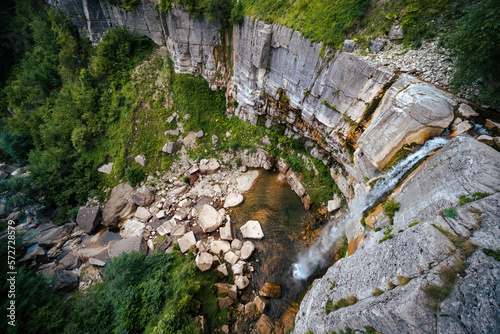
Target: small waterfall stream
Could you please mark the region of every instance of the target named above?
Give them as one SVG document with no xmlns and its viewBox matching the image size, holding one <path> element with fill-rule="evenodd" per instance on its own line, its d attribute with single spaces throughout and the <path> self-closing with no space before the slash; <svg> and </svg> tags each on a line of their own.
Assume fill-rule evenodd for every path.
<svg viewBox="0 0 500 334">
<path fill-rule="evenodd" d="M 349 223 L 357 221 L 359 222 L 364 212 L 370 209 L 391 192 L 402 178 L 420 161 L 433 151 L 445 145 L 448 140 L 441 137 L 436 137 L 427 141 L 424 146 L 417 151 L 398 163 L 379 180 L 366 196 L 356 197 L 351 204 L 349 213 L 337 224 L 333 220 L 329 222 L 316 242 L 305 252 L 299 255 L 298 261 L 292 265 L 293 277 L 298 280 L 305 280 L 319 268 L 323 268 L 330 264 L 331 258 L 331 250 L 337 241 L 344 232 L 344 226 Z"/>
</svg>

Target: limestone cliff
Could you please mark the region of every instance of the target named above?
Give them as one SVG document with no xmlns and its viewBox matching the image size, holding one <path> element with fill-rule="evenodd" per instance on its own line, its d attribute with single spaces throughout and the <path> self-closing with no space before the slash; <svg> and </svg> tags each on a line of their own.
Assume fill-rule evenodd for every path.
<svg viewBox="0 0 500 334">
<path fill-rule="evenodd" d="M 158 44 L 166 44 L 177 72 L 201 75 L 216 89 L 226 86 L 229 110 L 242 119 L 254 123 L 261 117 L 265 124 L 285 123 L 292 132 L 314 139 L 328 154 L 322 159 L 331 169 L 332 175 L 345 197 L 350 200 L 368 191 L 369 187 L 363 180 L 373 178 L 405 144 L 420 143 L 443 132 L 455 119 L 454 113 L 464 101 L 419 79 L 376 64 L 349 53 L 335 53 L 305 38 L 298 32 L 286 27 L 246 17 L 243 23 L 233 27 L 232 33 L 223 32 L 219 23 L 210 24 L 193 18 L 177 7 L 167 13 L 158 13 L 154 8 L 155 0 L 140 0 L 133 14 L 111 4 L 106 0 L 45 0 L 51 5 L 69 14 L 82 35 L 97 43 L 110 27 L 119 26 L 150 37 Z M 338 331 L 347 327 L 363 331 L 366 325 L 385 333 L 493 333 L 498 326 L 500 316 L 498 284 L 500 271 L 498 263 L 479 249 L 469 258 L 467 267 L 452 292 L 438 307 L 438 317 L 423 289 L 431 284 L 442 285 L 441 269 L 455 265 L 457 248 L 437 227 L 443 228 L 471 240 L 480 247 L 498 249 L 500 237 L 499 217 L 500 153 L 484 144 L 469 138 L 460 137 L 452 140 L 413 174 L 392 196 L 402 207 L 394 218 L 394 237 L 379 244 L 384 232 L 364 231 L 359 224 L 348 233 L 349 241 L 359 240 L 358 250 L 354 254 L 335 263 L 321 279 L 316 280 L 302 302 L 296 321 L 295 333 Z M 325 309 L 328 299 L 333 303 L 355 296 L 358 303 L 327 313 Z M 484 192 L 490 195 L 463 207 L 457 205 L 459 196 L 469 196 L 475 192 Z M 375 228 L 389 226 L 388 217 L 382 213 L 372 219 Z M 440 214 L 445 208 L 454 207 L 458 214 L 453 218 Z M 410 281 L 398 283 L 398 276 Z M 382 295 L 372 295 L 376 288 Z"/>
</svg>

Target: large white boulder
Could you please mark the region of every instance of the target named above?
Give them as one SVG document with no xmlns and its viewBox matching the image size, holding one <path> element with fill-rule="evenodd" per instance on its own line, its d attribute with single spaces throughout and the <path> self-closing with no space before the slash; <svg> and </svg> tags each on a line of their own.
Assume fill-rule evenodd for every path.
<svg viewBox="0 0 500 334">
<path fill-rule="evenodd" d="M 196 244 L 196 241 L 193 231 L 186 233 L 183 237 L 178 240 L 179 247 L 182 253 L 186 253 L 188 251 L 190 247 Z"/>
<path fill-rule="evenodd" d="M 244 199 L 243 195 L 242 195 L 238 193 L 229 193 L 226 198 L 226 200 L 224 204 L 224 208 L 228 208 L 235 207 L 241 204 L 242 203 Z"/>
<path fill-rule="evenodd" d="M 202 208 L 202 209 L 198 217 L 198 223 L 205 233 L 214 231 L 221 226 L 223 221 L 223 217 L 219 214 L 217 210 L 211 206 L 206 203 Z"/>
<path fill-rule="evenodd" d="M 250 220 L 244 225 L 240 228 L 244 238 L 255 239 L 262 239 L 264 236 L 260 223 L 258 221 Z"/>
<path fill-rule="evenodd" d="M 213 261 L 213 259 L 212 255 L 206 252 L 201 252 L 201 253 L 197 255 L 195 260 L 196 262 L 197 267 L 202 271 L 205 271 L 210 269 L 212 265 Z"/>
<path fill-rule="evenodd" d="M 242 248 L 241 246 L 241 259 L 246 260 L 251 257 L 255 249 L 255 248 L 254 244 L 250 241 L 245 241 L 243 244 Z"/>
</svg>

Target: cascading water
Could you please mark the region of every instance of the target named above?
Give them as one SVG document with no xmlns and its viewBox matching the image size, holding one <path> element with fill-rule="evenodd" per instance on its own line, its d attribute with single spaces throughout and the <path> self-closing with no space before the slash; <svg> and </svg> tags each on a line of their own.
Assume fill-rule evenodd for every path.
<svg viewBox="0 0 500 334">
<path fill-rule="evenodd" d="M 389 194 L 403 177 L 420 161 L 433 151 L 445 145 L 448 140 L 441 137 L 437 137 L 427 141 L 423 147 L 397 164 L 379 180 L 366 196 L 356 197 L 352 203 L 348 215 L 344 217 L 339 224 L 334 224 L 333 220 L 329 222 L 318 239 L 309 250 L 299 256 L 299 260 L 292 265 L 293 275 L 296 280 L 302 280 L 306 279 L 318 269 L 323 268 L 330 263 L 329 255 L 332 248 L 344 231 L 344 226 L 349 223 L 360 220 L 364 212 L 370 209 L 377 204 L 380 199 Z"/>
</svg>

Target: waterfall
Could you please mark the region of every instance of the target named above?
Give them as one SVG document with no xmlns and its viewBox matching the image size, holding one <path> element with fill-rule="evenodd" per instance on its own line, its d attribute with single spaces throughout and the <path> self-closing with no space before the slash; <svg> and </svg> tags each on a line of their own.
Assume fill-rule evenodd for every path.
<svg viewBox="0 0 500 334">
<path fill-rule="evenodd" d="M 445 145 L 448 140 L 441 137 L 436 137 L 427 141 L 424 146 L 417 151 L 395 165 L 384 175 L 370 191 L 366 196 L 356 197 L 351 204 L 349 213 L 337 225 L 332 219 L 325 227 L 317 241 L 310 248 L 310 249 L 299 255 L 299 260 L 293 264 L 292 269 L 294 278 L 298 280 L 302 280 L 306 279 L 319 268 L 323 268 L 330 264 L 331 249 L 344 232 L 344 228 L 348 223 L 359 222 L 364 212 L 370 209 L 378 203 L 378 201 L 390 193 L 402 178 L 420 161 L 433 151 Z"/>
</svg>

